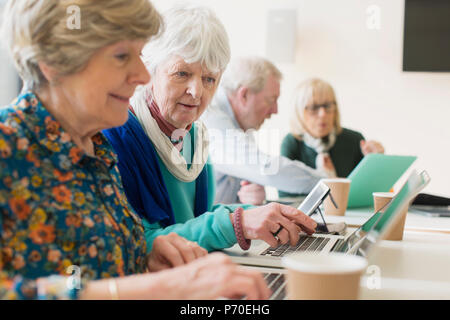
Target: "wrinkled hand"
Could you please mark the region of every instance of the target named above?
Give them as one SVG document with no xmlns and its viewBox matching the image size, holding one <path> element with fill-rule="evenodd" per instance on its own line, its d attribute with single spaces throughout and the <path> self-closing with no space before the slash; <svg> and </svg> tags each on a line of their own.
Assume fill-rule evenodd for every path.
<svg viewBox="0 0 450 320">
<path fill-rule="evenodd" d="M 171 233 L 167 235 L 162 235 L 155 238 L 153 243 L 152 250 L 147 259 L 147 267 L 150 272 L 153 272 L 178 266 L 188 263 L 196 259 L 207 255 L 207 251 L 196 243 L 188 240 L 174 233 Z"/>
<path fill-rule="evenodd" d="M 379 142 L 371 140 L 369 141 L 361 140 L 360 145 L 362 152 L 365 155 L 372 153 L 384 153 L 384 147 Z"/>
<path fill-rule="evenodd" d="M 167 282 L 168 289 L 160 293 L 168 295 L 162 299 L 186 299 L 193 300 L 225 298 L 238 299 L 244 296 L 251 300 L 258 299 L 268 299 L 271 293 L 265 282 L 261 273 L 234 264 L 229 257 L 221 253 L 212 253 L 205 257 L 198 259 L 193 262 L 181 267 L 164 272 L 166 277 L 169 274 Z M 171 290 L 172 286 L 175 289 Z"/>
<path fill-rule="evenodd" d="M 237 194 L 241 203 L 247 204 L 258 205 L 262 205 L 266 199 L 266 195 L 264 187 L 260 185 L 248 182 L 250 181 L 241 181 L 241 187 Z"/>
<path fill-rule="evenodd" d="M 271 203 L 264 206 L 244 211 L 242 218 L 242 226 L 245 239 L 259 239 L 263 240 L 273 247 L 276 247 L 279 243 L 284 244 L 290 242 L 291 245 L 295 245 L 299 239 L 299 234 L 302 230 L 308 234 L 314 233 L 317 223 L 312 219 L 299 210 L 293 207 L 277 203 Z M 272 234 L 278 231 L 281 225 L 283 229 L 277 235 L 278 239 Z"/>
</svg>

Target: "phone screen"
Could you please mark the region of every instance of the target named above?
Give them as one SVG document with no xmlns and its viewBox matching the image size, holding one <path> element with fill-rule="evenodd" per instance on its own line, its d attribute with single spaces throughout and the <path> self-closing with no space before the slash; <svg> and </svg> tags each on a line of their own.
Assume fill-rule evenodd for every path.
<svg viewBox="0 0 450 320">
<path fill-rule="evenodd" d="M 308 215 L 312 214 L 317 208 L 320 204 L 322 199 L 324 199 L 328 194 L 330 190 L 328 186 L 321 182 L 319 182 L 308 195 L 303 202 L 299 205 L 298 209 L 302 211 L 304 213 Z"/>
</svg>

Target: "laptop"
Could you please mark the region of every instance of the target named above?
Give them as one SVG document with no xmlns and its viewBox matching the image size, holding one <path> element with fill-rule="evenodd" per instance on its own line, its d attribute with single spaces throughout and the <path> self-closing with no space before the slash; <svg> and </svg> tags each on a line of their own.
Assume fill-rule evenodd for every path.
<svg viewBox="0 0 450 320">
<path fill-rule="evenodd" d="M 366 256 L 369 249 L 393 226 L 400 216 L 396 215 L 402 210 L 404 206 L 408 206 L 417 194 L 429 183 L 430 179 L 428 175 L 425 171 L 419 174 L 414 171 L 398 193 L 386 207 L 384 213 L 378 212 L 374 213 L 364 224 L 352 232 L 345 235 L 319 234 L 315 234 L 311 236 L 301 233 L 298 243 L 293 247 L 288 243 L 274 248 L 261 240 L 253 240 L 250 249 L 246 251 L 243 250 L 237 245 L 222 251 L 229 255 L 233 261 L 239 264 L 254 266 L 278 268 L 282 268 L 281 258 L 286 255 L 296 252 L 309 251 L 313 251 L 321 253 L 336 252 Z"/>
<path fill-rule="evenodd" d="M 377 154 L 370 154 L 365 156 L 357 166 L 353 170 L 347 178 L 351 180 L 348 202 L 348 208 L 361 207 L 373 206 L 373 192 L 388 192 L 418 157 L 412 156 L 404 156 Z"/>
<path fill-rule="evenodd" d="M 427 173 L 424 171 L 418 175 L 415 171 L 410 175 L 408 180 L 399 192 L 387 206 L 384 213 L 376 213 L 362 226 L 353 233 L 338 247 L 331 251 L 343 252 L 350 254 L 355 254 L 367 257 L 376 243 L 392 228 L 401 217 L 398 213 L 402 211 L 404 207 L 409 205 L 420 191 L 429 183 L 430 179 Z M 261 272 L 268 286 L 273 291 L 270 300 L 283 300 L 287 299 L 286 290 L 285 269 L 250 266 L 247 267 Z"/>
</svg>

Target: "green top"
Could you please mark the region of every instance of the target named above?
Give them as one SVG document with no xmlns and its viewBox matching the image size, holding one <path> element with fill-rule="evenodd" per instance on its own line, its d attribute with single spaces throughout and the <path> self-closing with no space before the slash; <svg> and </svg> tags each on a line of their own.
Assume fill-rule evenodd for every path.
<svg viewBox="0 0 450 320">
<path fill-rule="evenodd" d="M 340 177 L 347 177 L 362 159 L 364 156 L 362 153 L 360 146 L 360 141 L 365 139 L 361 133 L 344 128 L 336 137 L 336 141 L 334 145 L 329 151 L 330 156 L 335 167 L 337 176 Z M 298 160 L 313 168 L 316 168 L 315 160 L 316 162 L 317 153 L 314 149 L 306 145 L 303 141 L 296 138 L 291 134 L 289 134 L 282 140 L 281 151 L 281 155 L 293 160 Z M 292 197 L 298 195 L 279 191 L 279 197 Z"/>
<path fill-rule="evenodd" d="M 230 247 L 236 243 L 236 239 L 233 226 L 230 219 L 230 213 L 234 211 L 239 206 L 246 209 L 253 206 L 236 204 L 232 205 L 223 205 L 221 204 L 213 205 L 215 193 L 215 178 L 212 164 L 208 161 L 206 165 L 208 176 L 208 212 L 207 212 L 195 218 L 194 214 L 196 187 L 195 180 L 191 182 L 184 182 L 179 180 L 171 174 L 158 155 L 158 160 L 164 182 L 166 186 L 173 211 L 176 224 L 164 228 L 158 223 L 150 224 L 145 218 L 143 221 L 147 243 L 147 251 L 151 251 L 151 246 L 155 238 L 160 235 L 164 235 L 174 232 L 183 237 L 189 240 L 194 241 L 207 250 L 211 251 Z M 190 147 L 195 145 L 194 137 L 196 136 L 196 130 L 194 125 L 194 134 L 191 134 L 191 144 L 185 142 L 181 153 L 189 164 L 192 160 L 193 152 L 191 152 Z"/>
</svg>

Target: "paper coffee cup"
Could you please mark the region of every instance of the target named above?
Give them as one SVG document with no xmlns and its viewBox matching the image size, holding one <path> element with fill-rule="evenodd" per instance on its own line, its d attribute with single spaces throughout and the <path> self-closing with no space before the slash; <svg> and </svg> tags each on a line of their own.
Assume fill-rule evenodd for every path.
<svg viewBox="0 0 450 320">
<path fill-rule="evenodd" d="M 395 193 L 391 192 L 375 192 L 373 193 L 374 207 L 374 212 L 378 212 L 381 208 L 381 212 L 384 212 L 389 203 L 395 195 Z"/>
<path fill-rule="evenodd" d="M 361 275 L 367 267 L 367 260 L 363 257 L 338 253 L 333 253 L 321 254 L 309 252 L 295 253 L 282 258 L 282 264 L 287 270 L 287 290 L 288 298 L 292 300 L 351 300 L 358 299 L 359 293 Z"/>
<path fill-rule="evenodd" d="M 329 195 L 323 203 L 324 207 L 324 213 L 328 215 L 336 215 L 341 216 L 345 215 L 347 207 L 351 180 L 344 178 L 336 178 L 334 179 L 322 179 L 321 181 L 327 185 L 330 188 L 330 192 L 338 207 L 337 209 L 332 202 Z"/>
<path fill-rule="evenodd" d="M 383 240 L 399 241 L 403 239 L 403 235 L 406 218 L 408 210 L 408 206 L 405 206 L 399 214 L 400 216 L 387 234 L 382 237 L 382 241 Z M 395 195 L 395 193 L 391 192 L 373 192 L 374 206 L 374 212 L 379 212 L 384 213 L 390 202 Z"/>
</svg>

